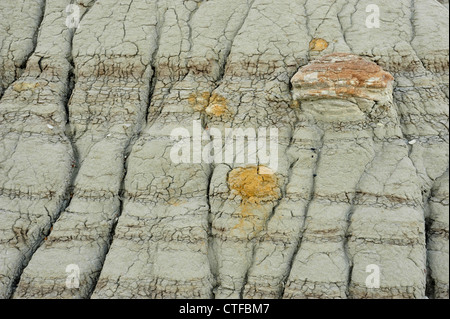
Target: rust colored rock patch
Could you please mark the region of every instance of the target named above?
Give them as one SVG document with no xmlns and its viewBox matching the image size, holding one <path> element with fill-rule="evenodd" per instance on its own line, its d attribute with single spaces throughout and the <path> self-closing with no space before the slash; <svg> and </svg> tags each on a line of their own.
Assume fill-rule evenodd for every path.
<svg viewBox="0 0 450 319">
<path fill-rule="evenodd" d="M 345 53 L 333 53 L 322 57 L 301 68 L 294 76 L 291 81 L 293 85 L 295 94 L 297 99 L 320 98 L 338 98 L 359 97 L 372 100 L 380 100 L 385 99 L 386 95 L 390 95 L 392 90 L 393 75 L 385 71 L 375 63 L 356 55 Z"/>
</svg>

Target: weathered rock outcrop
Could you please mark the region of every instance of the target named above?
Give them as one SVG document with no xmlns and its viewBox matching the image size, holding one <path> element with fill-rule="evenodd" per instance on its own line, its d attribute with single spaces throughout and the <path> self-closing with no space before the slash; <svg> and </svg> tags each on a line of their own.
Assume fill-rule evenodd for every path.
<svg viewBox="0 0 450 319">
<path fill-rule="evenodd" d="M 339 0 L 335 1 L 283 0 L 67 0 L 49 1 L 3 0 L 0 9 L 0 298 L 448 298 L 449 288 L 449 163 L 448 158 L 449 44 L 448 1 L 424 0 Z"/>
</svg>

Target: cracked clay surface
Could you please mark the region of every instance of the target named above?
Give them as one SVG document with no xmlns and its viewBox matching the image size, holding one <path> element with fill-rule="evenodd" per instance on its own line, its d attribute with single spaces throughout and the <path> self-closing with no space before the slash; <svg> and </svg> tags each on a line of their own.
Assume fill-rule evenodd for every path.
<svg viewBox="0 0 450 319">
<path fill-rule="evenodd" d="M 449 13 L 447 0 L 183 0 L 1 0 L 0 5 L 0 298 L 449 298 L 449 107 Z M 253 164 L 236 160 L 210 161 L 196 160 L 195 145 L 206 146 L 205 138 L 220 133 L 218 153 L 223 152 L 222 141 L 228 140 L 227 129 L 246 132 L 263 128 L 277 129 L 277 138 L 267 134 L 263 138 L 275 153 L 276 166 L 265 164 L 259 151 Z M 182 129 L 194 154 L 188 163 L 173 161 L 173 129 Z M 366 7 L 372 4 L 380 6 L 380 26 L 368 28 Z M 368 265 L 380 268 L 379 288 L 368 288 Z M 67 284 L 69 266 L 78 268 L 79 288 Z M 78 12 L 78 27 L 68 27 L 68 16 Z M 255 154 L 249 139 L 243 143 L 243 154 Z"/>
</svg>

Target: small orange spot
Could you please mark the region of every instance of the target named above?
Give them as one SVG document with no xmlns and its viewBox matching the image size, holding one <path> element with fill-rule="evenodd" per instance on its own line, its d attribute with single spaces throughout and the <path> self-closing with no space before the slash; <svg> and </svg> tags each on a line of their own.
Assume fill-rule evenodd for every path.
<svg viewBox="0 0 450 319">
<path fill-rule="evenodd" d="M 216 93 L 211 94 L 208 92 L 204 92 L 200 94 L 196 93 L 192 93 L 188 98 L 189 105 L 196 111 L 205 113 L 209 116 L 220 117 L 230 114 L 230 113 L 227 107 L 227 99 L 220 95 Z"/>
<path fill-rule="evenodd" d="M 167 202 L 171 205 L 177 207 L 179 206 L 187 203 L 186 201 L 182 201 L 177 199 L 171 199 Z"/>
<path fill-rule="evenodd" d="M 20 92 L 28 90 L 30 90 L 34 91 L 34 89 L 40 86 L 40 84 L 36 82 L 35 83 L 27 82 L 17 82 L 13 85 L 13 88 L 16 92 Z"/>
<path fill-rule="evenodd" d="M 205 110 L 209 103 L 210 97 L 210 93 L 208 92 L 204 92 L 200 94 L 196 93 L 192 93 L 188 98 L 189 105 L 196 111 L 201 112 Z"/>
<path fill-rule="evenodd" d="M 205 112 L 209 115 L 219 117 L 229 113 L 229 112 L 227 108 L 227 102 L 226 98 L 215 93 L 211 96 L 211 97 L 209 105 L 206 109 Z"/>
</svg>

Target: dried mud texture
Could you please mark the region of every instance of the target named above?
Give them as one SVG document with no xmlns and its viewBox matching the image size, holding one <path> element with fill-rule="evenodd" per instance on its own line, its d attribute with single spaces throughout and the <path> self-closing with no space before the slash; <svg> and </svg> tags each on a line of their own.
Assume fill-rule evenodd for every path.
<svg viewBox="0 0 450 319">
<path fill-rule="evenodd" d="M 0 9 L 0 298 L 449 298 L 448 211 L 449 46 L 448 1 L 424 0 L 339 0 L 335 1 L 289 0 L 69 0 L 47 1 L 3 0 Z M 226 159 L 226 140 L 238 140 L 228 127 L 252 137 L 250 132 L 268 128 L 257 140 L 267 141 L 265 152 L 256 152 L 248 139 L 242 153 L 226 161 L 202 161 L 202 149 L 220 132 L 217 154 Z M 178 142 L 172 136 L 176 128 L 193 153 L 187 163 L 174 161 L 170 154 Z M 380 6 L 380 28 L 366 28 L 367 6 L 373 4 Z M 374 264 L 380 269 L 380 288 L 370 288 L 365 284 Z M 79 8 L 81 22 L 76 29 L 65 25 L 72 13 L 68 5 Z M 73 266 L 79 268 L 79 288 L 70 286 Z M 243 163 L 237 159 L 244 154 L 254 154 L 254 162 Z M 276 162 L 267 163 L 267 153 L 276 154 Z"/>
</svg>

